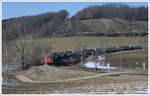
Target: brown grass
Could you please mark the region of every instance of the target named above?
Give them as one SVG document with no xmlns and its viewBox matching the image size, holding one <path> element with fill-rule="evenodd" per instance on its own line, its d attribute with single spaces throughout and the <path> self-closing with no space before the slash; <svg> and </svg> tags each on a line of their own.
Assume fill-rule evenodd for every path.
<svg viewBox="0 0 150 96">
<path fill-rule="evenodd" d="M 100 77 L 84 80 L 75 81 L 59 83 L 26 83 L 20 82 L 19 85 L 15 85 L 14 87 L 13 85 L 5 86 L 4 84 L 2 90 L 3 94 L 21 94 L 39 94 L 43 93 L 45 94 L 49 93 L 49 94 L 53 93 L 57 93 L 55 92 L 57 91 L 61 93 L 64 93 L 64 90 L 69 93 L 80 93 L 93 92 L 97 91 L 97 88 L 103 88 L 104 86 L 109 87 L 107 86 L 113 83 L 113 85 L 118 84 L 125 84 L 125 85 L 129 83 L 139 82 L 143 84 L 144 84 L 144 88 L 147 88 L 147 86 L 145 86 L 145 84 L 148 80 L 148 78 L 147 77 L 139 76 L 105 76 L 104 78 Z M 106 93 L 111 90 L 111 87 L 108 88 L 104 90 L 98 91 L 101 92 L 106 92 Z M 8 78 L 12 81 L 11 79 L 15 80 L 13 76 L 7 75 L 5 73 L 5 76 L 8 76 L 12 78 Z M 118 94 L 119 92 L 122 93 L 126 90 L 127 86 L 124 86 L 125 89 L 121 91 L 118 90 Z M 134 91 L 137 89 L 130 88 L 133 90 L 129 90 L 132 92 L 130 93 L 135 93 Z M 18 82 L 17 79 L 16 82 Z M 114 86 L 113 90 L 115 88 Z M 93 85 L 93 89 L 92 87 Z M 142 88 L 141 90 L 143 90 Z"/>
<path fill-rule="evenodd" d="M 63 80 L 75 78 L 84 77 L 94 75 L 94 73 L 88 73 L 76 71 L 69 71 L 66 69 L 62 69 L 49 66 L 48 67 L 42 66 L 37 66 L 39 67 L 35 67 L 31 68 L 24 73 L 23 75 L 27 76 L 27 77 L 32 79 L 36 81 L 48 81 Z"/>
<path fill-rule="evenodd" d="M 147 37 L 100 37 L 84 36 L 76 36 L 74 37 L 53 37 L 45 39 L 39 39 L 35 40 L 36 45 L 37 44 L 40 44 L 41 46 L 43 45 L 47 45 L 47 44 L 52 46 L 54 52 L 55 50 L 56 52 L 60 51 L 75 50 L 76 46 L 78 42 L 83 41 L 87 47 L 88 48 L 95 48 L 104 47 L 104 42 L 106 43 L 106 47 L 115 46 L 124 45 L 137 44 L 141 44 L 145 47 L 147 43 Z"/>
<path fill-rule="evenodd" d="M 148 28 L 148 23 L 144 21 L 137 21 L 131 22 L 123 20 L 122 20 L 115 18 L 115 20 L 110 19 L 106 19 L 103 18 L 99 19 L 93 19 L 87 20 L 83 20 L 81 21 L 85 24 L 95 32 L 101 32 L 99 31 L 104 32 L 106 33 L 110 31 L 108 30 L 114 29 L 112 30 L 116 30 L 114 31 L 118 33 L 122 32 L 126 33 L 127 32 L 134 29 L 135 32 L 143 32 L 147 30 Z M 124 29 L 121 28 L 125 27 L 124 28 Z"/>
</svg>

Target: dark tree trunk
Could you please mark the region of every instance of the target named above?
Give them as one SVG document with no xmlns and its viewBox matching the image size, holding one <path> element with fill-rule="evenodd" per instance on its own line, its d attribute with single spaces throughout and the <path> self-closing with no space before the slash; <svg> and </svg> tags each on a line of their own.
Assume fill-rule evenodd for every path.
<svg viewBox="0 0 150 96">
<path fill-rule="evenodd" d="M 22 70 L 26 69 L 25 68 L 24 59 L 23 55 L 21 58 Z"/>
</svg>

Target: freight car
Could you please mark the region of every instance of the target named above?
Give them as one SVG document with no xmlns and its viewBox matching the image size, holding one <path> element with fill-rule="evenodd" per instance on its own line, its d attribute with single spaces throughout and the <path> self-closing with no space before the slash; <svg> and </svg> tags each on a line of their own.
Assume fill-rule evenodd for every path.
<svg viewBox="0 0 150 96">
<path fill-rule="evenodd" d="M 131 48 L 131 50 L 140 49 L 142 49 L 142 46 L 140 45 L 132 45 Z"/>
<path fill-rule="evenodd" d="M 74 55 L 77 56 L 81 56 L 81 51 L 74 51 Z"/>
<path fill-rule="evenodd" d="M 125 46 L 119 46 L 119 50 L 122 51 L 132 50 L 130 49 L 132 48 L 128 45 L 123 45 Z"/>
<path fill-rule="evenodd" d="M 95 50 L 93 49 L 85 49 L 87 50 L 83 50 L 83 53 L 84 57 L 89 57 L 87 56 L 94 55 L 95 54 Z"/>
<path fill-rule="evenodd" d="M 64 58 L 65 56 L 65 52 L 59 52 L 55 53 L 60 57 L 58 58 Z"/>
<path fill-rule="evenodd" d="M 96 48 L 95 50 L 95 54 L 98 55 L 103 54 L 104 53 L 106 49 L 104 48 Z"/>
<path fill-rule="evenodd" d="M 67 51 L 65 52 L 65 56 L 69 57 L 67 56 L 72 56 L 73 55 L 72 51 Z"/>
<path fill-rule="evenodd" d="M 118 52 L 120 49 L 117 47 L 111 47 L 106 49 L 106 53 Z"/>
</svg>

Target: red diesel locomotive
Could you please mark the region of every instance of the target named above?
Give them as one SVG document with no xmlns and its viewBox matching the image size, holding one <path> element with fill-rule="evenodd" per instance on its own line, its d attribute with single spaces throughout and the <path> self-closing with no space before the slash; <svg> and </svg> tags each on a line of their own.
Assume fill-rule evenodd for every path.
<svg viewBox="0 0 150 96">
<path fill-rule="evenodd" d="M 48 64 L 53 64 L 55 59 L 59 58 L 58 57 L 57 54 L 53 53 L 48 54 L 45 58 L 45 63 Z"/>
</svg>

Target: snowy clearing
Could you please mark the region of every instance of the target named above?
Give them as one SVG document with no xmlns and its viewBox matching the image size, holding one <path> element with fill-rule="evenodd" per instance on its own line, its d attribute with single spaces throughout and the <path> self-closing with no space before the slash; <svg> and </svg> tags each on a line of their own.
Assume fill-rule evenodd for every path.
<svg viewBox="0 0 150 96">
<path fill-rule="evenodd" d="M 100 65 L 94 62 L 89 62 L 85 64 L 86 69 L 87 68 L 91 68 L 104 69 L 108 69 L 108 67 L 106 66 Z M 110 69 L 116 69 L 120 67 L 118 67 L 110 67 Z"/>
</svg>

